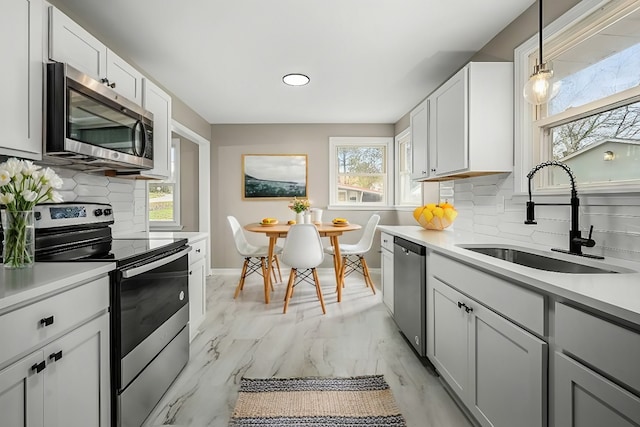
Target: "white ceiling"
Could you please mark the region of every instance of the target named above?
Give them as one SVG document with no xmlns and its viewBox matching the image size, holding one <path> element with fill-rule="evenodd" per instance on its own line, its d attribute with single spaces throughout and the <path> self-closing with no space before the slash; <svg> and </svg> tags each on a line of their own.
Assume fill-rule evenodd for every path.
<svg viewBox="0 0 640 427">
<path fill-rule="evenodd" d="M 394 123 L 415 106 L 531 4 L 533 0 L 233 0 L 50 0 L 123 57 L 128 58 L 211 123 Z M 282 83 L 282 75 L 299 71 L 311 77 L 310 85 L 290 88 Z"/>
</svg>

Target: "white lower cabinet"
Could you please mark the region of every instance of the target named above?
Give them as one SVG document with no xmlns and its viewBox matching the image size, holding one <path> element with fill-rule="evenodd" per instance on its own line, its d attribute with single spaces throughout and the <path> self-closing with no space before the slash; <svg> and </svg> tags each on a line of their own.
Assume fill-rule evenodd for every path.
<svg viewBox="0 0 640 427">
<path fill-rule="evenodd" d="M 43 377 L 32 368 L 43 361 L 43 352 L 39 351 L 29 355 L 0 371 L 0 411 L 3 427 L 44 427 L 43 396 Z"/>
<path fill-rule="evenodd" d="M 44 411 L 45 427 L 66 427 L 109 426 L 108 403 L 103 399 L 110 394 L 109 377 L 109 364 L 104 362 L 109 360 L 109 318 L 107 312 L 101 316 L 80 327 L 48 345 L 44 349 L 44 356 L 47 366 L 44 372 Z"/>
<path fill-rule="evenodd" d="M 13 343 L 11 330 L 21 329 L 23 341 L 33 343 L 33 337 L 39 337 L 41 342 L 24 346 L 11 345 L 12 353 L 3 353 L 0 363 L 0 400 L 0 426 L 5 427 L 110 427 L 110 365 L 108 295 L 109 280 L 105 277 L 15 310 L 0 316 L 0 325 L 12 322 L 10 328 L 0 328 L 0 342 Z M 85 307 L 92 307 L 95 301 L 100 301 L 99 308 L 87 317 Z M 62 303 L 69 305 L 63 311 L 58 306 Z M 11 321 L 22 320 L 20 325 Z"/>
<path fill-rule="evenodd" d="M 382 287 L 383 301 L 392 314 L 394 310 L 394 269 L 393 236 L 386 233 L 381 233 L 381 271 Z"/>
<path fill-rule="evenodd" d="M 206 244 L 207 240 L 203 239 L 195 242 L 190 242 L 192 249 L 189 253 L 189 336 L 190 342 L 198 333 L 198 329 L 204 320 L 206 315 Z"/>
<path fill-rule="evenodd" d="M 546 404 L 547 344 L 513 323 L 434 277 L 430 277 L 428 303 L 428 317 L 429 332 L 428 355 L 442 377 L 482 426 L 504 427 L 517 426 L 522 427 L 547 426 Z"/>
</svg>

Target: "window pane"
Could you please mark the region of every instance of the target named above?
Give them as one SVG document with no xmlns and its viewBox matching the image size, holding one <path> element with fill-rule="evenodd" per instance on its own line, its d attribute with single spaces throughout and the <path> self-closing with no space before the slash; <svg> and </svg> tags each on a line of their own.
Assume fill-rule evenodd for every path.
<svg viewBox="0 0 640 427">
<path fill-rule="evenodd" d="M 337 149 L 337 170 L 339 174 L 350 173 L 373 173 L 382 174 L 386 172 L 386 151 L 385 147 L 379 146 L 339 146 Z"/>
<path fill-rule="evenodd" d="M 580 183 L 592 183 L 631 180 L 640 178 L 640 102 L 632 104 L 600 113 L 559 126 L 551 128 L 551 136 L 553 143 L 553 158 L 569 165 Z M 551 185 L 568 184 L 568 176 L 562 171 L 553 171 Z"/>
<path fill-rule="evenodd" d="M 338 196 L 338 201 L 350 204 L 371 203 L 380 203 L 385 202 L 385 192 L 384 183 L 387 178 L 383 175 L 370 175 L 364 176 L 340 175 L 337 182 Z"/>
<path fill-rule="evenodd" d="M 174 221 L 174 194 L 175 184 L 171 183 L 158 182 L 158 183 L 149 184 L 149 221 Z"/>
<path fill-rule="evenodd" d="M 549 104 L 549 115 L 557 114 L 571 107 L 577 107 L 631 88 L 640 83 L 640 40 L 638 30 L 638 24 L 640 17 L 640 9 L 615 22 L 597 34 L 582 41 L 552 60 L 555 77 L 561 82 L 561 88 L 558 94 Z"/>
</svg>

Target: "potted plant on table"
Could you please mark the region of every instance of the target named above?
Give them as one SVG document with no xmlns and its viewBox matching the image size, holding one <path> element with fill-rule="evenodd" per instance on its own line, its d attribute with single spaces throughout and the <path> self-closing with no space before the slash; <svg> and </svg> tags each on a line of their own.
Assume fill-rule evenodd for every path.
<svg viewBox="0 0 640 427">
<path fill-rule="evenodd" d="M 295 196 L 289 207 L 292 210 L 296 213 L 296 223 L 304 223 L 304 213 L 310 209 L 310 203 L 308 199 L 299 199 Z"/>
<path fill-rule="evenodd" d="M 2 205 L 1 217 L 4 236 L 3 247 L 3 262 L 5 268 L 20 268 L 32 266 L 34 261 L 35 243 L 33 209 L 36 204 L 48 201 L 61 202 L 62 198 L 56 190 L 62 187 L 62 179 L 50 168 L 43 169 L 29 161 L 12 158 L 0 164 L 0 205 Z"/>
</svg>

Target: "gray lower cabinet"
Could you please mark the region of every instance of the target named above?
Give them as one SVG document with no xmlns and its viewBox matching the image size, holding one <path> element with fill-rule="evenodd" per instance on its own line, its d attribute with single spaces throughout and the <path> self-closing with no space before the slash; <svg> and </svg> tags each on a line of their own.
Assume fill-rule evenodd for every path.
<svg viewBox="0 0 640 427">
<path fill-rule="evenodd" d="M 631 393 L 567 356 L 560 353 L 555 353 L 555 414 L 554 419 L 556 427 L 572 426 L 579 427 L 625 427 L 640 426 L 640 398 Z"/>
<path fill-rule="evenodd" d="M 431 276 L 429 286 L 429 357 L 444 380 L 458 396 L 482 426 L 505 427 L 538 427 L 547 425 L 546 400 L 547 344 L 510 321 L 471 298 Z"/>
<path fill-rule="evenodd" d="M 582 427 L 602 426 L 613 427 L 640 426 L 640 372 L 638 365 L 640 358 L 640 333 L 614 321 L 565 303 L 556 302 L 555 307 L 555 340 L 556 348 L 553 371 L 554 406 L 553 417 L 555 427 L 571 426 Z"/>
</svg>

